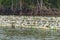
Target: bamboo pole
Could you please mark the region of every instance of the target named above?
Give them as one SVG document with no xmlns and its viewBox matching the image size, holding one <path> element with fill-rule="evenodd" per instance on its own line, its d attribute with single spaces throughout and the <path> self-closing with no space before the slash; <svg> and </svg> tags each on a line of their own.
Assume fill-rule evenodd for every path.
<svg viewBox="0 0 60 40">
<path fill-rule="evenodd" d="M 42 8 L 43 4 L 43 0 L 40 0 L 40 8 Z"/>
<path fill-rule="evenodd" d="M 36 16 L 38 13 L 38 9 L 40 6 L 39 0 L 37 0 L 37 3 L 35 11 L 36 9 L 35 14 Z"/>
<path fill-rule="evenodd" d="M 22 15 L 22 0 L 20 0 L 20 15 Z"/>
<path fill-rule="evenodd" d="M 10 2 L 12 3 L 11 8 L 12 12 L 13 10 L 13 0 Z"/>
</svg>

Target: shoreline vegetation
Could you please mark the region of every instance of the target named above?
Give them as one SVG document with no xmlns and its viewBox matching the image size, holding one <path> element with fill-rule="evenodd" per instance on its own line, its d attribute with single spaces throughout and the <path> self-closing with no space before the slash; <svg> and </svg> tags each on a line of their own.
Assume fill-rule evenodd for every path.
<svg viewBox="0 0 60 40">
<path fill-rule="evenodd" d="M 0 13 L 0 15 L 8 15 L 6 16 L 10 15 L 21 16 L 60 16 L 60 10 L 56 8 L 52 8 L 46 9 L 45 8 L 38 10 L 39 9 L 30 10 L 26 12 L 21 11 L 17 12 L 12 12 L 12 9 L 11 11 L 3 9 L 3 11 L 1 8 Z M 26 11 L 25 9 L 24 11 Z"/>
</svg>

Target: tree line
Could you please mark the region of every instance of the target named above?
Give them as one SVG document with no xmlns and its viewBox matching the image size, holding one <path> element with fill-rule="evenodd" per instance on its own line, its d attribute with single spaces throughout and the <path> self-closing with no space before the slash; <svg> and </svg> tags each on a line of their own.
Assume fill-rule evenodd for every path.
<svg viewBox="0 0 60 40">
<path fill-rule="evenodd" d="M 54 9 L 52 8 L 60 9 L 60 0 L 0 0 L 0 14 L 4 14 L 11 15 L 9 14 L 20 15 L 28 15 L 26 14 L 31 15 L 36 15 L 37 14 L 37 10 L 40 14 L 40 10 L 43 9 L 50 9 L 48 8 Z M 32 13 L 32 11 L 33 11 L 33 12 Z M 33 13 L 34 12 L 36 13 Z"/>
</svg>

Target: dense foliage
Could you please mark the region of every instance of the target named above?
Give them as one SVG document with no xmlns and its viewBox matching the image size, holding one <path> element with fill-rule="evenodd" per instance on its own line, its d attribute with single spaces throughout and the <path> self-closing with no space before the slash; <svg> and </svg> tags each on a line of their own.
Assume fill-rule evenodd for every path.
<svg viewBox="0 0 60 40">
<path fill-rule="evenodd" d="M 40 15 L 40 13 L 42 13 L 42 15 L 48 14 L 48 15 L 53 14 L 54 15 L 54 14 L 58 14 L 58 15 L 60 14 L 59 8 L 60 9 L 60 0 L 0 0 L 0 14 L 3 14 L 4 13 L 4 14 L 8 14 L 9 16 L 10 14 L 15 13 L 15 14 L 21 15 L 22 13 L 21 12 L 25 13 L 23 15 Z M 55 9 L 58 9 L 58 10 L 55 10 Z M 41 12 L 41 10 L 43 11 Z M 28 14 L 29 12 L 30 14 Z M 40 9 L 42 9 L 40 10 Z M 46 9 L 46 10 L 45 10 Z M 48 9 L 48 10 L 47 10 Z M 49 14 L 48 14 L 49 13 Z"/>
<path fill-rule="evenodd" d="M 39 2 L 41 4 L 40 2 L 41 0 L 38 0 L 38 1 L 37 3 L 37 0 L 5 0 L 0 0 L 0 8 L 2 6 L 7 8 L 11 8 L 12 4 L 14 5 L 12 6 L 17 7 L 22 5 L 30 8 L 34 8 L 37 4 Z M 43 2 L 43 6 L 50 7 L 51 7 L 54 8 L 52 7 L 56 8 L 60 8 L 60 0 L 42 0 L 42 2 Z M 22 2 L 21 5 L 19 5 L 20 1 Z M 13 3 L 11 2 L 13 1 Z"/>
</svg>

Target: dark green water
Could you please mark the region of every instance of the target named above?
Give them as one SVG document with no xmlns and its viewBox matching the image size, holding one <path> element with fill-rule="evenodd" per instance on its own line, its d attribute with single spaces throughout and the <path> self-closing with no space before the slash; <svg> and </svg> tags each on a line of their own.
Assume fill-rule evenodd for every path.
<svg viewBox="0 0 60 40">
<path fill-rule="evenodd" d="M 29 29 L 25 28 L 24 30 L 24 28 L 20 29 L 22 28 L 17 29 L 7 28 L 0 28 L 0 40 L 60 40 L 60 30 L 49 30 L 37 29 Z"/>
</svg>

